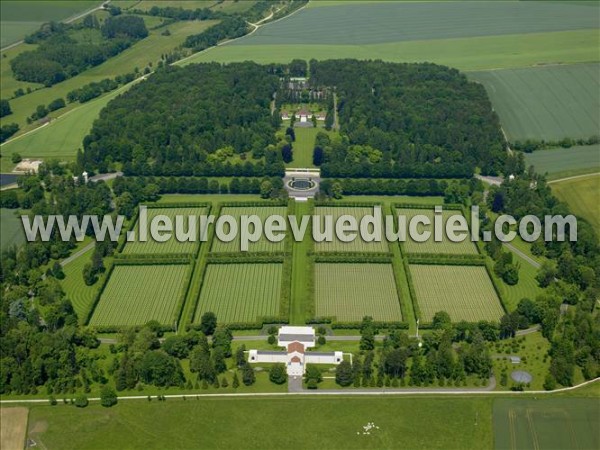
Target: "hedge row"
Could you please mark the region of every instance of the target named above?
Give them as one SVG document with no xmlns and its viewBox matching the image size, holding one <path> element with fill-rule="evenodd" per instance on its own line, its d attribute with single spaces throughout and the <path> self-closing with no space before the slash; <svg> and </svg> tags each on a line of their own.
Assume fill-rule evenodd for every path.
<svg viewBox="0 0 600 450">
<path fill-rule="evenodd" d="M 437 254 L 415 253 L 413 254 L 408 254 L 406 258 L 410 264 L 436 265 L 481 266 L 485 265 L 485 256 L 481 255 L 447 255 Z"/>
<path fill-rule="evenodd" d="M 314 205 L 318 207 L 319 206 L 324 206 L 331 207 L 329 206 L 340 207 L 367 207 L 372 208 L 375 206 L 383 206 L 383 202 L 373 201 L 346 201 L 322 200 L 317 200 Z"/>
<path fill-rule="evenodd" d="M 337 263 L 391 263 L 393 258 L 392 253 L 376 253 L 370 254 L 354 252 L 353 253 L 339 254 L 321 253 L 309 254 L 314 260 L 315 262 L 326 263 L 324 262 Z"/>
<path fill-rule="evenodd" d="M 115 262 L 119 264 L 139 265 L 160 264 L 188 264 L 194 260 L 194 254 L 190 253 L 172 254 L 174 253 L 148 254 L 124 254 L 116 254 L 114 258 Z"/>
<path fill-rule="evenodd" d="M 211 264 L 234 264 L 257 263 L 283 263 L 288 255 L 281 253 L 249 253 L 245 254 L 237 253 L 212 253 L 207 256 L 207 262 Z"/>
<path fill-rule="evenodd" d="M 90 306 L 84 322 L 85 325 L 89 324 L 89 322 L 99 302 L 100 298 L 104 291 L 108 283 L 108 281 L 114 269 L 114 263 L 110 263 L 105 276 L 103 280 L 101 285 L 98 290 L 91 305 Z"/>
</svg>

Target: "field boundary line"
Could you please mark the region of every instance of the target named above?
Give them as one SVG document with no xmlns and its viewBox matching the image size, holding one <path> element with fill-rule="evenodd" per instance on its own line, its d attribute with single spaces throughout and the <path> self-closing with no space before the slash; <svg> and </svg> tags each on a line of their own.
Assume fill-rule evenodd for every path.
<svg viewBox="0 0 600 450">
<path fill-rule="evenodd" d="M 197 393 L 162 395 L 166 398 L 186 398 L 201 397 L 206 398 L 217 397 L 252 397 L 317 396 L 321 395 L 336 396 L 376 396 L 399 395 L 415 396 L 424 395 L 434 396 L 447 395 L 465 396 L 478 395 L 506 395 L 510 396 L 529 395 L 541 395 L 554 394 L 571 391 L 590 384 L 600 381 L 600 377 L 573 386 L 549 391 L 495 391 L 469 390 L 449 390 L 447 389 L 442 391 L 433 389 L 427 390 L 422 389 L 418 390 L 413 390 L 401 389 L 395 390 L 385 389 L 369 391 L 360 390 L 354 391 L 344 390 L 334 391 L 330 390 L 314 391 L 305 390 L 298 392 L 268 392 L 213 394 L 195 394 Z M 42 399 L 0 400 L 0 404 L 39 403 L 49 403 L 48 398 Z M 129 396 L 118 397 L 118 400 L 146 400 L 150 397 L 163 394 L 149 394 L 151 395 Z M 88 398 L 89 401 L 100 401 L 100 397 Z"/>
</svg>

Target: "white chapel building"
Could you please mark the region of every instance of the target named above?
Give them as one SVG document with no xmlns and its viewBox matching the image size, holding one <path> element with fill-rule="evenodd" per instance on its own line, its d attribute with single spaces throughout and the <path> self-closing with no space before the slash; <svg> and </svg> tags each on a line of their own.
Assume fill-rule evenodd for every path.
<svg viewBox="0 0 600 450">
<path fill-rule="evenodd" d="M 285 363 L 288 376 L 303 376 L 306 370 L 306 364 L 338 364 L 342 362 L 343 358 L 343 352 L 323 352 L 305 351 L 315 346 L 316 337 L 314 328 L 310 327 L 284 326 L 279 329 L 278 336 L 278 346 L 286 348 L 286 351 L 276 351 L 250 350 L 248 353 L 248 361 L 252 363 Z"/>
</svg>

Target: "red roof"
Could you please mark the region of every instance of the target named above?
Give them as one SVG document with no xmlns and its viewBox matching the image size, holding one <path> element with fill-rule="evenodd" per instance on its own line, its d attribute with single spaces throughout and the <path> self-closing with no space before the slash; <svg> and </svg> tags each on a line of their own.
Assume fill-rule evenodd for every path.
<svg viewBox="0 0 600 450">
<path fill-rule="evenodd" d="M 287 346 L 288 353 L 297 352 L 304 354 L 305 350 L 304 346 L 302 343 L 298 342 L 292 342 Z"/>
</svg>

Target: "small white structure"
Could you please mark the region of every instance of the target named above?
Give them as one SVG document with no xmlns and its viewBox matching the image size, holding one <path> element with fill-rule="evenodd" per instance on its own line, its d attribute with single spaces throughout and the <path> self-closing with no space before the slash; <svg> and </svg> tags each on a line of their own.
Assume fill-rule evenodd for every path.
<svg viewBox="0 0 600 450">
<path fill-rule="evenodd" d="M 281 114 L 281 119 L 283 120 L 287 120 L 291 119 L 291 115 L 290 117 L 287 111 L 283 111 Z"/>
<path fill-rule="evenodd" d="M 274 351 L 252 350 L 248 351 L 248 362 L 253 363 L 282 363 L 286 364 L 288 376 L 303 376 L 306 371 L 306 364 L 332 364 L 336 365 L 342 362 L 343 358 L 343 352 L 306 352 L 307 349 L 315 346 L 316 337 L 314 328 L 310 327 L 284 326 L 279 329 L 278 336 L 278 346 L 286 348 L 286 351 Z"/>
<path fill-rule="evenodd" d="M 298 113 L 298 118 L 299 116 L 300 123 L 307 123 L 311 118 L 311 116 L 308 110 L 304 109 L 301 109 Z"/>
</svg>

